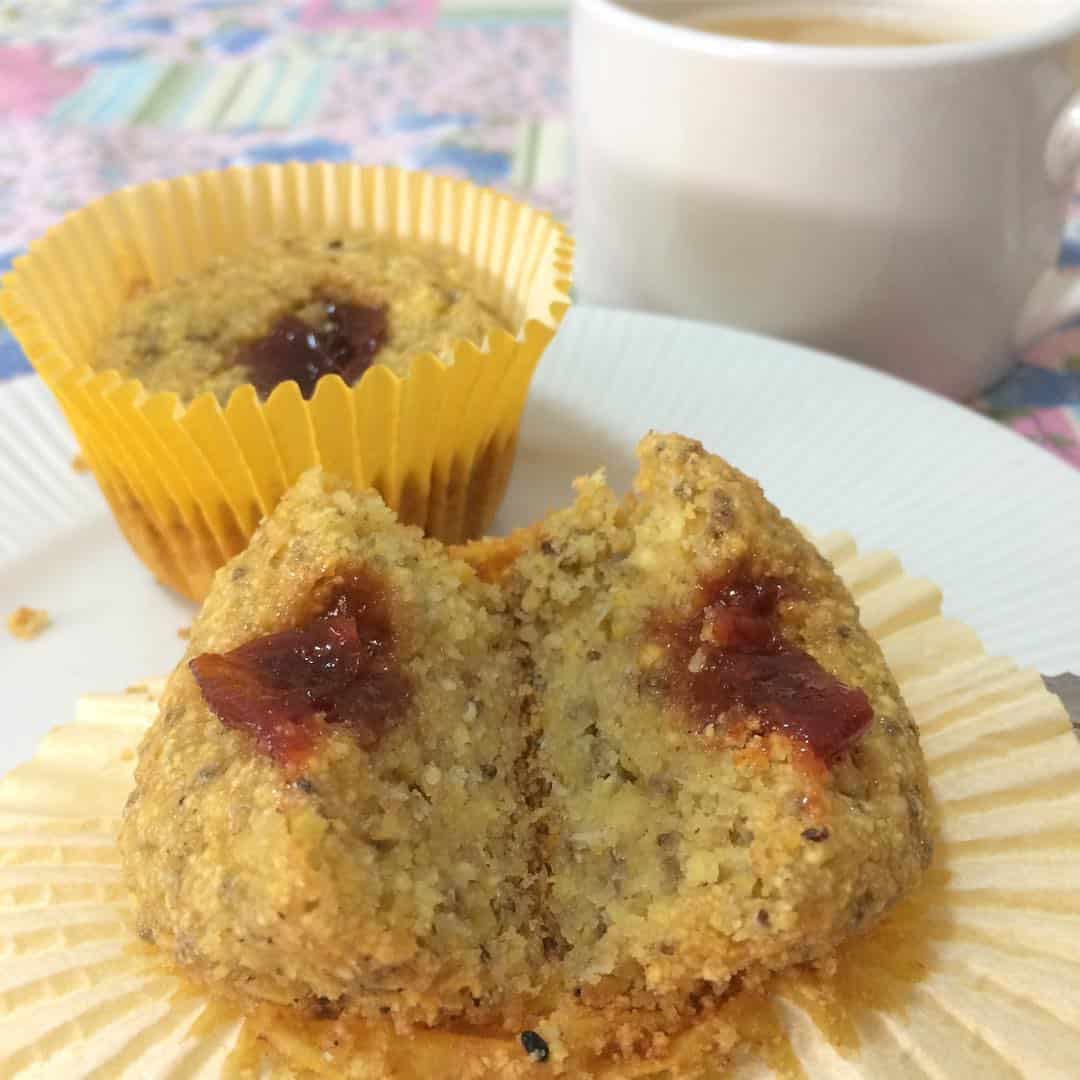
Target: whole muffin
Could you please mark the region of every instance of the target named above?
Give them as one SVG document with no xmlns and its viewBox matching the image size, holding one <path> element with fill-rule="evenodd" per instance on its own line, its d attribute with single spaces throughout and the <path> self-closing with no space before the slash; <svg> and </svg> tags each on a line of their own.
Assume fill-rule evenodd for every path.
<svg viewBox="0 0 1080 1080">
<path fill-rule="evenodd" d="M 304 397 L 310 397 L 320 376 L 336 373 L 352 384 L 373 364 L 382 364 L 400 376 L 407 376 L 411 357 L 421 353 L 443 354 L 461 339 L 481 344 L 492 329 L 507 329 L 501 317 L 477 296 L 477 269 L 457 253 L 414 242 L 366 234 L 274 238 L 213 261 L 155 290 L 138 285 L 96 350 L 95 366 L 138 379 L 149 392 L 174 391 L 186 402 L 209 390 L 224 404 L 236 388 L 250 382 L 264 398 L 282 381 L 295 379 Z"/>
<path fill-rule="evenodd" d="M 321 467 L 361 488 L 374 487 L 402 521 L 450 544 L 484 535 L 501 502 L 515 457 L 519 424 L 535 367 L 568 309 L 573 245 L 563 228 L 547 214 L 468 181 L 380 166 L 285 163 L 201 173 L 116 191 L 67 216 L 20 257 L 0 290 L 0 313 L 61 406 L 122 532 L 158 580 L 193 600 L 204 600 L 214 572 L 246 546 L 259 522 L 308 468 Z"/>
</svg>

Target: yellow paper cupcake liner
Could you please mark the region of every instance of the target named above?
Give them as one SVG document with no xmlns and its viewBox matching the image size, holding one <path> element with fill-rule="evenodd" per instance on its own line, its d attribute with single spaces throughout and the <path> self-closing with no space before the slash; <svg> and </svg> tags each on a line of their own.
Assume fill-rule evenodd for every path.
<svg viewBox="0 0 1080 1080">
<path fill-rule="evenodd" d="M 244 547 L 258 522 L 305 469 L 318 464 L 358 486 L 375 486 L 403 520 L 451 544 L 481 535 L 489 526 L 503 495 L 513 460 L 519 421 L 534 368 L 568 306 L 573 243 L 549 216 L 467 182 L 386 167 L 294 163 L 199 174 L 116 192 L 71 215 L 32 246 L 3 281 L 0 312 L 35 367 L 58 399 L 124 534 L 157 578 L 194 600 L 203 598 L 215 569 Z M 452 249 L 475 265 L 479 298 L 500 313 L 516 334 L 495 330 L 484 343 L 458 342 L 442 356 L 418 355 L 404 379 L 376 364 L 351 388 L 337 376 L 323 377 L 310 400 L 303 399 L 295 383 L 283 383 L 263 402 L 250 384 L 236 389 L 224 407 L 208 392 L 185 405 L 172 393 L 148 394 L 138 381 L 93 368 L 96 347 L 137 284 L 161 285 L 199 268 L 215 255 L 230 254 L 266 237 L 364 230 Z"/>
<path fill-rule="evenodd" d="M 834 973 L 787 975 L 766 992 L 736 994 L 721 1013 L 673 1041 L 667 1061 L 615 1067 L 608 1080 L 684 1075 L 679 1063 L 716 1062 L 713 1077 L 832 1077 L 854 1080 L 945 1077 L 1003 1080 L 1075 1077 L 1080 1021 L 1080 747 L 1061 704 L 1034 673 L 986 656 L 972 630 L 942 616 L 936 587 L 904 576 L 897 560 L 886 554 L 859 555 L 849 537 L 836 533 L 818 541 L 858 600 L 864 624 L 879 639 L 920 728 L 940 824 L 935 860 L 924 885 L 871 932 L 842 946 Z M 116 842 L 120 811 L 131 788 L 137 743 L 155 714 L 159 686 L 152 684 L 119 697 L 84 699 L 72 724 L 50 733 L 33 761 L 0 779 L 0 1078 L 68 1080 L 73 1076 L 138 1080 L 222 1080 L 254 1077 L 419 1080 L 446 1075 L 497 1080 L 551 1070 L 527 1063 L 515 1038 L 460 1032 L 401 1039 L 379 1024 L 344 1032 L 331 1022 L 303 1023 L 270 1009 L 248 1016 L 186 984 L 131 933 Z"/>
</svg>

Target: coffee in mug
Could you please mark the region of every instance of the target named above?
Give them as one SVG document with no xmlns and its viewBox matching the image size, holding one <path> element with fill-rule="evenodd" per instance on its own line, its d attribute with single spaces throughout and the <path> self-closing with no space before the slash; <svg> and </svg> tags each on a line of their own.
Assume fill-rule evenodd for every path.
<svg viewBox="0 0 1080 1080">
<path fill-rule="evenodd" d="M 649 310 L 728 324 L 800 342 L 878 367 L 952 396 L 968 397 L 1008 370 L 1014 346 L 1053 321 L 1080 314 L 1080 283 L 1054 271 L 1069 200 L 1080 174 L 1080 101 L 1071 66 L 1080 41 L 1080 4 L 1070 0 L 758 0 L 573 0 L 572 62 L 578 295 L 586 303 Z M 784 33 L 868 35 L 883 45 L 887 27 L 919 33 L 926 46 L 877 48 L 850 43 L 821 47 L 777 42 Z M 684 21 L 706 16 L 720 33 L 691 28 Z"/>
<path fill-rule="evenodd" d="M 964 27 L 937 25 L 930 19 L 906 20 L 891 17 L 886 11 L 861 14 L 823 8 L 819 5 L 812 9 L 792 12 L 789 8 L 779 7 L 772 11 L 757 4 L 752 11 L 713 5 L 699 8 L 672 21 L 689 28 L 727 36 L 773 43 L 820 46 L 906 47 L 942 44 L 975 39 L 986 31 L 972 25 Z"/>
</svg>

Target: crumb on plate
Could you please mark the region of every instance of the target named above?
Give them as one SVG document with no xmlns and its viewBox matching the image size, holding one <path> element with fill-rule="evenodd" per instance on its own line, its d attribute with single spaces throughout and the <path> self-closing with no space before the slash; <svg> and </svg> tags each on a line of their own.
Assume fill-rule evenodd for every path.
<svg viewBox="0 0 1080 1080">
<path fill-rule="evenodd" d="M 51 620 L 47 611 L 21 606 L 10 613 L 8 617 L 8 629 L 12 636 L 20 640 L 32 640 L 41 634 L 49 625 Z"/>
</svg>

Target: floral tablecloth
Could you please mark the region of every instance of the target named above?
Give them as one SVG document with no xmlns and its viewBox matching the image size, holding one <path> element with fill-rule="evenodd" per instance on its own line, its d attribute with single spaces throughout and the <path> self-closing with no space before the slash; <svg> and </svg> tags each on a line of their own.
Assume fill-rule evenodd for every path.
<svg viewBox="0 0 1080 1080">
<path fill-rule="evenodd" d="M 222 165 L 294 159 L 392 162 L 461 175 L 502 187 L 569 219 L 567 96 L 567 19 L 563 0 L 116 0 L 0 0 L 0 272 L 38 234 L 72 208 L 121 185 Z M 1080 325 L 1080 319 L 1039 341 L 977 406 L 1080 468 Z M 1062 264 L 1080 273 L 1080 197 L 1062 247 Z M 0 326 L 0 379 L 27 370 L 26 360 Z"/>
</svg>

